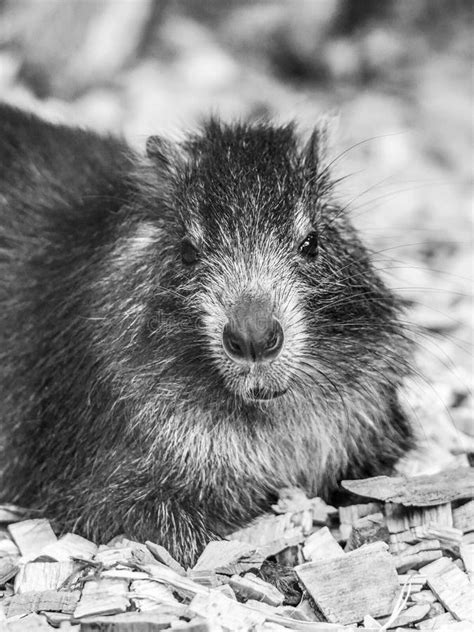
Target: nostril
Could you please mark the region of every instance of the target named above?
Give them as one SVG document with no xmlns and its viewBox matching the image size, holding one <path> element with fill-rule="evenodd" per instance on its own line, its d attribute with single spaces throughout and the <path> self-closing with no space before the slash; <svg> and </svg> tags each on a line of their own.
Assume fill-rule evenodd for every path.
<svg viewBox="0 0 474 632">
<path fill-rule="evenodd" d="M 265 348 L 262 355 L 266 359 L 274 359 L 279 353 L 283 345 L 284 337 L 283 330 L 281 325 L 277 319 L 273 319 L 272 328 L 265 345 Z"/>
<path fill-rule="evenodd" d="M 224 348 L 228 355 L 232 358 L 243 358 L 245 355 L 245 346 L 241 338 L 237 332 L 233 331 L 233 330 L 228 322 L 224 327 L 223 334 L 223 344 Z"/>
<path fill-rule="evenodd" d="M 264 362 L 273 361 L 279 354 L 283 346 L 284 336 L 281 324 L 273 317 L 270 322 L 267 322 L 265 328 L 257 327 L 246 327 L 242 324 L 233 326 L 230 322 L 225 325 L 223 330 L 222 339 L 223 348 L 230 359 L 237 361 L 256 362 L 262 361 Z"/>
</svg>

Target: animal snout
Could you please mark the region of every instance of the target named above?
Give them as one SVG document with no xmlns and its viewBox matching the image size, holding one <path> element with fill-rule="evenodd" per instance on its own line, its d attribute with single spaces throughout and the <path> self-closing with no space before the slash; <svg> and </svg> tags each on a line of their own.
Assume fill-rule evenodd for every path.
<svg viewBox="0 0 474 632">
<path fill-rule="evenodd" d="M 243 301 L 234 311 L 232 316 L 224 327 L 222 340 L 224 349 L 229 358 L 237 362 L 270 362 L 276 359 L 280 353 L 283 345 L 284 335 L 281 324 L 273 315 L 269 307 L 254 301 Z"/>
</svg>

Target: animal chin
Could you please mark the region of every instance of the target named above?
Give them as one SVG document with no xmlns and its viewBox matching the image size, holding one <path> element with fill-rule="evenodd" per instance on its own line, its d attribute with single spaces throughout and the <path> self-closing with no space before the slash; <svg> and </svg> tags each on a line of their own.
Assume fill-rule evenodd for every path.
<svg viewBox="0 0 474 632">
<path fill-rule="evenodd" d="M 287 388 L 280 390 L 272 390 L 261 388 L 255 388 L 250 390 L 248 395 L 249 399 L 256 401 L 267 401 L 271 400 L 276 399 L 282 396 L 287 392 Z"/>
</svg>

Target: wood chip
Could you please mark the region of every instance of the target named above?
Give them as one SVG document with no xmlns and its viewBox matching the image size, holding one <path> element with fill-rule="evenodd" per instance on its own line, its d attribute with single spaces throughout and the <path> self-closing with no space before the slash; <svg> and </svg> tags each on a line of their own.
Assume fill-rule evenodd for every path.
<svg viewBox="0 0 474 632">
<path fill-rule="evenodd" d="M 172 629 L 176 631 L 187 632 L 216 632 L 215 629 L 210 622 L 201 617 L 194 617 L 191 621 L 187 622 L 181 621 L 172 625 Z"/>
<path fill-rule="evenodd" d="M 147 579 L 136 580 L 131 583 L 130 590 L 130 597 L 136 608 L 141 611 L 149 611 L 154 609 L 159 605 L 167 605 L 179 608 L 181 604 L 174 596 L 172 591 L 168 586 L 160 584 L 158 582 Z"/>
<path fill-rule="evenodd" d="M 74 612 L 74 619 L 80 619 L 93 616 L 102 615 L 111 615 L 121 613 L 126 611 L 130 604 L 127 597 L 129 582 L 126 580 L 105 578 L 107 579 L 91 580 L 85 583 L 82 592 L 81 598 Z"/>
<path fill-rule="evenodd" d="M 48 590 L 57 590 L 61 588 L 64 583 L 78 568 L 76 563 L 70 561 L 68 562 L 30 562 L 20 568 L 19 572 L 15 578 L 15 593 L 24 593 L 32 591 L 40 592 Z"/>
<path fill-rule="evenodd" d="M 415 507 L 409 507 L 396 503 L 387 503 L 384 507 L 384 512 L 386 519 L 387 528 L 391 534 L 409 531 L 417 527 L 421 527 L 427 525 L 436 524 L 441 527 L 453 527 L 453 520 L 451 503 L 447 503 L 433 507 L 425 507 L 421 508 Z"/>
<path fill-rule="evenodd" d="M 20 557 L 20 552 L 17 546 L 9 537 L 3 537 L 2 539 L 0 535 L 0 558 L 7 556 L 11 556 Z"/>
<path fill-rule="evenodd" d="M 445 614 L 446 612 L 445 608 L 443 606 L 439 601 L 436 601 L 431 604 L 430 610 L 428 614 L 428 618 L 433 618 L 442 614 Z"/>
<path fill-rule="evenodd" d="M 283 630 L 288 629 L 315 632 L 319 631 L 324 632 L 333 632 L 331 631 L 343 632 L 343 628 L 338 624 L 334 624 L 326 622 L 316 621 L 313 619 L 308 620 L 308 617 L 294 616 L 295 609 L 291 609 L 291 616 L 285 613 L 289 608 L 275 608 L 264 603 L 250 600 L 244 604 L 244 607 L 252 609 L 264 614 L 266 618 L 266 624 L 270 625 L 270 630 L 273 630 L 273 625 L 275 625 L 275 629 L 280 629 L 280 626 L 283 626 Z"/>
<path fill-rule="evenodd" d="M 97 552 L 98 548 L 94 543 L 76 534 L 68 533 L 61 537 L 55 542 L 48 545 L 40 551 L 40 559 L 49 559 L 57 561 L 66 561 L 75 558 L 83 560 L 91 560 Z"/>
<path fill-rule="evenodd" d="M 436 597 L 431 590 L 427 589 L 428 590 L 422 590 L 419 592 L 410 595 L 410 600 L 417 603 L 428 603 L 432 604 L 436 601 Z"/>
<path fill-rule="evenodd" d="M 438 505 L 456 500 L 473 498 L 474 488 L 474 468 L 460 468 L 451 470 L 446 470 L 436 474 L 410 477 L 397 477 L 379 476 L 374 478 L 342 481 L 341 485 L 349 491 L 360 496 L 411 506 L 421 506 Z"/>
<path fill-rule="evenodd" d="M 236 600 L 236 598 L 235 594 L 233 590 L 230 586 L 229 584 L 221 584 L 213 589 L 219 592 L 220 592 L 229 598 Z"/>
<path fill-rule="evenodd" d="M 5 623 L 0 623 L 0 632 L 51 632 L 51 629 L 44 617 L 37 614 L 31 614 L 16 620 L 10 620 Z"/>
<path fill-rule="evenodd" d="M 132 568 L 126 567 L 122 567 L 116 566 L 116 567 L 102 571 L 101 570 L 100 577 L 103 578 L 118 579 L 122 579 L 130 581 L 141 580 L 145 580 L 149 579 L 149 574 L 145 572 L 133 570 Z"/>
<path fill-rule="evenodd" d="M 123 538 L 116 540 L 114 544 L 105 546 L 101 545 L 96 554 L 94 560 L 107 568 L 114 566 L 118 563 L 135 564 L 151 564 L 155 562 L 155 558 L 146 545 Z"/>
<path fill-rule="evenodd" d="M 444 630 L 447 625 L 454 622 L 455 620 L 449 612 L 444 614 L 428 619 L 422 622 L 416 624 L 416 627 L 421 630 L 431 630 L 433 629 Z"/>
<path fill-rule="evenodd" d="M 264 557 L 274 555 L 287 548 L 298 544 L 304 540 L 305 535 L 310 533 L 312 528 L 312 520 L 311 511 L 301 514 L 286 514 L 278 515 L 266 514 L 253 521 L 245 528 L 232 533 L 227 536 L 230 540 L 237 540 L 241 542 L 246 542 L 255 546 L 261 551 Z M 297 524 L 293 521 L 296 520 Z"/>
<path fill-rule="evenodd" d="M 71 620 L 71 615 L 69 614 L 58 612 L 46 611 L 42 613 L 46 618 L 50 625 L 56 628 L 60 628 L 62 626 L 63 631 L 66 627 L 66 623 L 69 623 Z"/>
<path fill-rule="evenodd" d="M 417 573 L 411 574 L 399 574 L 398 577 L 400 585 L 403 585 L 407 583 L 414 585 L 426 586 L 427 582 L 427 577 L 421 574 Z"/>
<path fill-rule="evenodd" d="M 381 513 L 382 505 L 378 503 L 366 503 L 364 504 L 357 504 L 340 507 L 338 509 L 340 524 L 341 536 L 343 540 L 347 540 L 349 537 L 353 526 L 356 521 L 368 515 L 372 514 Z"/>
<path fill-rule="evenodd" d="M 146 612 L 148 613 L 126 612 L 128 613 L 119 614 L 112 616 L 102 616 L 81 618 L 80 632 L 155 632 L 164 629 L 168 629 L 176 621 L 178 621 L 177 617 L 160 613 Z M 203 628 L 204 631 L 210 628 Z"/>
<path fill-rule="evenodd" d="M 381 624 L 387 626 L 387 629 L 391 629 L 412 624 L 420 621 L 426 617 L 430 609 L 430 604 L 417 604 L 402 611 L 398 617 L 389 624 L 390 617 L 376 620 Z"/>
<path fill-rule="evenodd" d="M 4 585 L 18 573 L 19 569 L 18 560 L 18 556 L 6 556 L 0 559 L 0 586 Z"/>
<path fill-rule="evenodd" d="M 387 545 L 383 543 L 373 543 L 351 552 L 328 560 L 321 560 L 302 565 L 295 568 L 298 577 L 320 610 L 329 622 L 345 624 L 362 621 L 365 615 L 382 616 L 390 614 L 400 589 L 393 559 L 389 553 Z"/>
<path fill-rule="evenodd" d="M 36 558 L 46 546 L 55 543 L 57 539 L 48 520 L 42 519 L 31 519 L 8 525 L 8 530 L 14 541 L 18 547 L 22 555 L 25 560 L 32 560 Z"/>
<path fill-rule="evenodd" d="M 460 554 L 466 571 L 471 581 L 474 581 L 474 543 L 467 544 L 462 544 L 460 548 Z"/>
<path fill-rule="evenodd" d="M 312 515 L 312 523 L 325 524 L 329 516 L 337 514 L 337 510 L 318 497 L 308 498 L 302 489 L 295 487 L 291 487 L 280 490 L 278 503 L 272 506 L 273 511 L 278 514 L 284 514 L 310 511 Z"/>
<path fill-rule="evenodd" d="M 46 611 L 52 611 L 61 612 L 69 614 L 73 613 L 79 598 L 79 592 L 75 591 L 71 592 L 47 590 L 48 591 L 32 591 L 15 595 L 9 601 L 7 612 L 7 617 L 21 616 L 35 612 Z"/>
<path fill-rule="evenodd" d="M 254 626 L 262 625 L 266 618 L 265 614 L 257 611 L 235 601 L 216 591 L 210 591 L 205 594 L 196 595 L 192 600 L 190 604 L 190 610 L 203 617 L 211 620 L 215 626 L 219 625 L 230 630 L 240 630 L 253 629 Z"/>
<path fill-rule="evenodd" d="M 171 556 L 165 548 L 160 545 L 154 543 L 150 541 L 146 541 L 146 545 L 154 557 L 160 562 L 168 566 L 174 570 L 181 575 L 185 575 L 186 573 L 185 569 Z"/>
<path fill-rule="evenodd" d="M 200 570 L 213 571 L 229 575 L 239 574 L 254 568 L 260 568 L 264 558 L 256 549 L 255 547 L 247 543 L 233 540 L 229 541 L 213 541 L 208 544 L 204 550 L 193 568 L 194 571 Z"/>
<path fill-rule="evenodd" d="M 280 490 L 279 493 L 279 498 L 277 504 L 272 505 L 273 511 L 278 514 L 283 514 L 308 510 L 312 508 L 312 502 L 301 488 L 295 487 L 288 487 Z"/>
<path fill-rule="evenodd" d="M 464 532 L 474 531 L 474 500 L 472 500 L 454 509 L 452 513 L 453 517 L 453 526 L 458 529 Z"/>
<path fill-rule="evenodd" d="M 233 575 L 230 579 L 229 584 L 237 596 L 246 599 L 251 599 L 263 602 L 272 606 L 278 606 L 282 604 L 285 596 L 274 586 L 251 573 L 247 573 L 243 578 L 238 575 Z"/>
<path fill-rule="evenodd" d="M 474 623 L 474 586 L 470 581 L 467 574 L 460 570 L 452 561 L 444 557 L 428 565 L 423 568 L 423 574 L 427 576 L 428 585 L 441 603 L 457 620 L 461 620 L 465 619 Z"/>
<path fill-rule="evenodd" d="M 427 540 L 412 546 L 408 546 L 403 552 L 395 556 L 394 556 L 397 572 L 404 573 L 408 570 L 413 569 L 417 570 L 423 566 L 433 561 L 442 557 L 442 552 L 440 549 L 440 543 L 436 540 Z"/>
<path fill-rule="evenodd" d="M 329 527 L 323 527 L 314 533 L 306 539 L 303 549 L 303 555 L 308 562 L 344 555 L 344 552 L 342 548 L 332 535 L 328 528 Z"/>
<path fill-rule="evenodd" d="M 201 570 L 189 569 L 186 574 L 191 580 L 203 586 L 208 586 L 206 587 L 213 588 L 219 586 L 221 582 L 216 572 L 209 570 Z"/>
<path fill-rule="evenodd" d="M 360 518 L 354 522 L 345 548 L 347 552 L 358 548 L 362 545 L 378 541 L 388 542 L 389 538 L 389 534 L 383 514 L 379 513 L 373 514 Z"/>
<path fill-rule="evenodd" d="M 31 516 L 30 510 L 11 504 L 0 504 L 0 523 L 7 523 L 9 524 L 14 522 L 23 521 L 27 517 L 29 512 Z"/>
</svg>

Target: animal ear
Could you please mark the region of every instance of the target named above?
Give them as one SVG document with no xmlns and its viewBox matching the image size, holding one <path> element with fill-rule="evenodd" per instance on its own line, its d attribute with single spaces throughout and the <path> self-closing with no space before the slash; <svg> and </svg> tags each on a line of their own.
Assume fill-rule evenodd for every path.
<svg viewBox="0 0 474 632">
<path fill-rule="evenodd" d="M 339 116 L 336 114 L 329 114 L 320 118 L 304 148 L 303 153 L 306 166 L 310 172 L 320 172 L 329 164 L 329 152 L 334 140 L 339 123 Z"/>
</svg>

